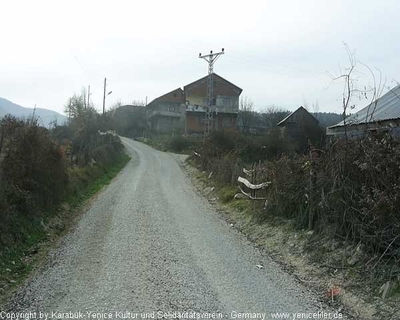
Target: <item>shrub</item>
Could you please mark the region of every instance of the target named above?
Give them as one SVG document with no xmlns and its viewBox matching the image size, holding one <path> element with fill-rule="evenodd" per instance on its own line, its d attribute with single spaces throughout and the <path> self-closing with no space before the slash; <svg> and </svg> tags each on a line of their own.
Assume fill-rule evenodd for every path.
<svg viewBox="0 0 400 320">
<path fill-rule="evenodd" d="M 67 181 L 63 157 L 61 150 L 51 139 L 46 129 L 26 124 L 16 129 L 14 134 L 9 137 L 4 152 L 4 156 L 0 167 L 3 183 L 8 186 L 5 191 L 7 202 L 23 212 L 27 212 L 38 206 L 49 206 L 57 203 L 62 199 Z"/>
<path fill-rule="evenodd" d="M 169 149 L 174 152 L 181 152 L 186 149 L 188 149 L 190 146 L 190 140 L 189 142 L 188 138 L 184 137 L 181 135 L 176 135 L 170 140 L 168 148 Z"/>
<path fill-rule="evenodd" d="M 260 163 L 257 183 L 268 181 L 273 182 L 266 191 L 267 207 L 255 213 L 260 222 L 271 215 L 293 220 L 293 218 L 302 229 L 312 225 L 318 231 L 350 241 L 363 244 L 371 252 L 400 260 L 400 216 L 398 212 L 400 205 L 400 141 L 388 135 L 376 135 L 357 140 L 338 141 L 322 150 L 307 154 L 284 154 L 285 146 L 278 146 L 278 141 L 286 142 L 276 135 L 256 139 L 218 133 L 211 136 L 199 151 L 201 157 L 193 156 L 202 170 L 214 171 L 213 177 L 219 182 L 225 185 L 236 185 L 238 176 L 243 175 L 241 167 L 250 166 L 252 162 Z M 259 148 L 262 144 L 266 148 Z"/>
</svg>

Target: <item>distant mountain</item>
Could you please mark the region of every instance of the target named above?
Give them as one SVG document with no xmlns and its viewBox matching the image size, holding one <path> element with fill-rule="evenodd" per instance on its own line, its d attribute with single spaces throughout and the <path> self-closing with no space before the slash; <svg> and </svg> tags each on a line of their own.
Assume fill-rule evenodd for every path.
<svg viewBox="0 0 400 320">
<path fill-rule="evenodd" d="M 32 116 L 33 112 L 33 108 L 26 108 L 16 104 L 6 99 L 0 97 L 0 118 L 4 117 L 6 114 L 10 114 L 20 118 L 28 118 Z M 66 122 L 67 118 L 63 115 L 54 111 L 40 108 L 36 108 L 35 115 L 38 118 L 39 124 L 49 128 L 50 123 L 57 119 L 57 124 L 60 125 Z"/>
</svg>

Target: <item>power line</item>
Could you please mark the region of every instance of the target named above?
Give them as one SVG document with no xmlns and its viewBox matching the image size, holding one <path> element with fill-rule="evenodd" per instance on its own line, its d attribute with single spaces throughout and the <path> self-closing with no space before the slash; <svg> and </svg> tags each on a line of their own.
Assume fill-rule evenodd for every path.
<svg viewBox="0 0 400 320">
<path fill-rule="evenodd" d="M 305 75 L 322 78 L 327 78 L 326 71 L 313 70 L 306 68 L 296 67 L 291 64 L 285 65 L 277 62 L 277 59 L 271 58 L 268 54 L 255 56 L 250 54 L 246 53 L 242 54 L 235 53 L 231 53 L 227 58 L 230 62 L 233 62 L 237 67 L 238 63 L 252 67 L 257 70 L 265 70 L 271 73 L 271 72 L 282 75 L 287 76 L 303 77 Z M 196 47 L 196 42 L 185 42 L 185 48 L 194 51 Z"/>
<path fill-rule="evenodd" d="M 232 55 L 228 60 L 233 60 L 236 64 L 239 63 L 251 66 L 257 69 L 257 70 L 264 69 L 269 71 L 269 73 L 274 73 L 287 76 L 304 77 L 305 75 L 308 76 L 326 78 L 326 74 L 324 72 L 308 70 L 301 69 L 289 66 L 289 65 L 285 66 L 281 64 L 271 61 L 266 60 L 261 58 L 253 59 L 249 56 Z"/>
</svg>

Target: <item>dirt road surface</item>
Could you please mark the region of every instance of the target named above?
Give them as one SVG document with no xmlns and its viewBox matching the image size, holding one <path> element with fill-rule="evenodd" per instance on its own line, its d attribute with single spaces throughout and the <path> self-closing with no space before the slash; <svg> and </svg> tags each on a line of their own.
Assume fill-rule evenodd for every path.
<svg viewBox="0 0 400 320">
<path fill-rule="evenodd" d="M 196 193 L 190 181 L 180 167 L 177 158 L 132 140 L 121 138 L 132 159 L 113 182 L 103 190 L 74 228 L 50 254 L 49 260 L 17 294 L 8 306 L 8 311 L 57 312 L 73 312 L 78 311 L 103 313 L 110 312 L 117 318 L 116 312 L 156 312 L 161 311 L 167 313 L 189 311 L 201 313 L 220 312 L 225 319 L 235 318 L 242 313 L 260 313 L 259 318 L 270 318 L 272 312 L 334 312 L 266 256 L 261 253 L 242 235 L 223 220 L 206 200 Z"/>
</svg>

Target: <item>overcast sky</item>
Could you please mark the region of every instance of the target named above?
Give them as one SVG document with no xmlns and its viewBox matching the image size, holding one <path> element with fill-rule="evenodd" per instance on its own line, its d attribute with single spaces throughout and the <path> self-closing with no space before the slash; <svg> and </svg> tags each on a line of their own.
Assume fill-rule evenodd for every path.
<svg viewBox="0 0 400 320">
<path fill-rule="evenodd" d="M 106 76 L 108 80 L 108 90 L 113 92 L 106 99 L 107 109 L 118 101 L 129 104 L 134 100 L 148 101 L 207 75 L 207 62 L 198 58 L 198 54 L 225 48 L 225 53 L 215 64 L 214 71 L 243 89 L 242 95 L 252 99 L 258 111 L 272 105 L 292 110 L 307 102 L 310 110 L 317 100 L 320 111 L 341 112 L 343 81 L 332 82 L 332 75 L 339 75 L 349 64 L 343 42 L 347 43 L 361 62 L 368 65 L 379 78 L 378 68 L 386 80 L 386 86 L 394 87 L 400 79 L 400 0 L 327 0 L 205 1 L 175 0 L 153 1 L 149 0 L 111 1 L 40 1 L 1 0 L 0 36 L 0 96 L 26 107 L 40 107 L 62 112 L 69 97 L 86 86 L 91 85 L 91 98 L 98 110 L 102 108 L 103 82 Z M 373 85 L 372 78 L 366 68 L 359 63 L 357 77 L 359 85 Z M 357 101 L 358 109 L 367 103 L 363 100 Z"/>
</svg>

